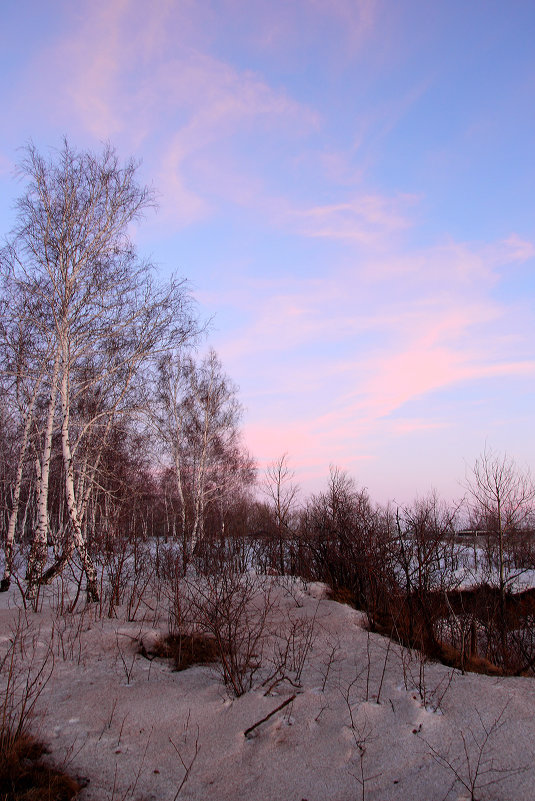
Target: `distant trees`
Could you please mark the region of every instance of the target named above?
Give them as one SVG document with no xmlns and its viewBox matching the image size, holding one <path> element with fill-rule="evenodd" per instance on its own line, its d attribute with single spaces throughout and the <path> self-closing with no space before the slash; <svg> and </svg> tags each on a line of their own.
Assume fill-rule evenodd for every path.
<svg viewBox="0 0 535 801">
<path fill-rule="evenodd" d="M 239 426 L 242 409 L 237 397 L 237 388 L 223 370 L 221 362 L 214 350 L 210 350 L 198 363 L 188 352 L 180 351 L 165 355 L 159 362 L 157 386 L 157 401 L 152 411 L 152 420 L 164 448 L 169 457 L 177 495 L 181 537 L 184 545 L 184 559 L 187 564 L 204 537 L 207 518 L 217 518 L 219 528 L 223 533 L 229 503 L 238 497 L 244 487 L 251 484 L 255 476 L 254 463 L 241 444 Z"/>
<path fill-rule="evenodd" d="M 297 504 L 299 492 L 299 487 L 295 481 L 295 474 L 289 466 L 288 454 L 285 453 L 267 466 L 261 489 L 267 500 L 267 505 L 269 533 L 276 542 L 278 572 L 283 576 L 287 569 L 286 549 L 291 539 L 295 537 L 297 526 Z"/>
<path fill-rule="evenodd" d="M 513 553 L 520 537 L 526 528 L 532 529 L 535 524 L 535 485 L 529 471 L 523 471 L 515 464 L 514 460 L 506 455 L 500 455 L 487 448 L 475 462 L 471 472 L 466 480 L 473 527 L 485 532 L 495 540 L 495 549 L 498 572 L 498 584 L 502 608 L 504 608 L 506 588 L 515 574 Z"/>
<path fill-rule="evenodd" d="M 41 581 L 53 579 L 76 548 L 87 578 L 88 598 L 97 598 L 96 573 L 89 550 L 84 520 L 91 494 L 95 488 L 99 464 L 116 421 L 141 409 L 146 399 L 142 374 L 157 353 L 178 347 L 193 337 L 196 329 L 184 283 L 173 280 L 164 287 L 154 284 L 151 265 L 139 260 L 129 236 L 129 227 L 154 202 L 152 192 L 136 182 L 136 165 L 131 161 L 121 166 L 113 149 L 107 145 L 100 154 L 74 151 L 66 141 L 55 159 L 47 160 L 30 144 L 20 168 L 29 185 L 17 204 L 17 220 L 11 239 L 1 253 L 2 286 L 6 312 L 2 333 L 5 358 L 4 371 L 12 414 L 19 418 L 19 446 L 7 535 L 4 587 L 9 586 L 13 537 L 19 512 L 21 472 L 29 452 L 35 463 L 35 511 L 27 573 L 27 595 L 33 597 Z M 49 526 L 49 485 L 52 453 L 55 447 L 61 448 L 62 476 L 68 520 L 57 564 L 45 572 Z"/>
<path fill-rule="evenodd" d="M 452 552 L 458 513 L 458 506 L 451 507 L 439 498 L 436 492 L 432 491 L 426 496 L 417 499 L 411 504 L 398 511 L 397 516 L 398 537 L 396 559 L 400 568 L 400 574 L 403 578 L 403 584 L 408 594 L 414 594 L 421 596 L 430 591 L 443 589 L 450 584 L 455 562 Z"/>
<path fill-rule="evenodd" d="M 385 594 L 392 594 L 397 583 L 393 571 L 393 540 L 392 521 L 387 511 L 373 504 L 366 489 L 357 486 L 352 478 L 344 471 L 331 465 L 326 491 L 312 496 L 301 515 L 300 535 L 303 552 L 308 560 L 312 576 L 328 583 L 340 597 L 349 600 L 369 612 L 370 621 L 383 603 Z"/>
<path fill-rule="evenodd" d="M 397 536 L 392 542 L 393 557 L 397 579 L 403 600 L 403 612 L 396 624 L 408 642 L 424 647 L 434 646 L 437 638 L 437 616 L 435 599 L 437 595 L 444 596 L 458 586 L 457 569 L 459 553 L 454 541 L 459 510 L 459 505 L 450 506 L 439 498 L 436 492 L 432 491 L 427 495 L 417 499 L 411 504 L 397 510 L 396 517 Z"/>
</svg>

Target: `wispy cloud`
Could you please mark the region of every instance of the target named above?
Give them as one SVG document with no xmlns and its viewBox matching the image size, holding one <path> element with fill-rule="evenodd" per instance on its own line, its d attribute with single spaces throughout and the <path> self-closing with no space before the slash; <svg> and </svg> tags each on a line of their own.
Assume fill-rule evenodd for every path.
<svg viewBox="0 0 535 801">
<path fill-rule="evenodd" d="M 241 0 L 223 0 L 211 5 L 191 0 L 177 5 L 169 0 L 156 0 L 149 15 L 142 0 L 98 1 L 70 11 L 70 33 L 36 56 L 29 87 L 38 105 L 49 84 L 56 87 L 49 110 L 71 130 L 75 126 L 91 132 L 97 139 L 112 139 L 128 152 L 144 150 L 149 153 L 147 168 L 161 195 L 161 224 L 183 226 L 201 220 L 229 201 L 266 213 L 275 224 L 290 224 L 301 235 L 369 243 L 410 225 L 405 210 L 412 200 L 406 196 L 381 196 L 366 189 L 350 192 L 342 202 L 307 205 L 286 194 L 276 198 L 266 185 L 282 167 L 281 163 L 273 170 L 256 158 L 242 159 L 244 142 L 256 139 L 267 143 L 288 166 L 308 151 L 302 140 L 321 126 L 321 112 L 291 95 L 280 82 L 273 86 L 262 74 L 216 55 L 221 13 L 239 21 L 239 31 L 253 41 L 256 34 L 274 26 L 285 43 L 310 26 L 314 40 L 325 25 L 333 26 L 352 51 L 361 46 L 376 25 L 377 0 L 337 0 L 327 7 L 316 0 L 302 0 L 274 13 L 272 3 L 247 4 Z M 344 156 L 332 148 L 324 168 L 331 171 L 337 161 L 342 175 Z"/>
<path fill-rule="evenodd" d="M 338 56 L 342 51 L 347 58 L 354 54 L 366 40 L 377 21 L 378 0 L 333 0 L 327 4 L 321 0 L 294 0 L 290 3 L 281 3 L 276 6 L 269 0 L 255 0 L 254 4 L 244 0 L 226 0 L 220 4 L 224 11 L 238 21 L 238 28 L 241 36 L 246 38 L 255 47 L 275 54 L 287 60 L 300 55 L 300 51 L 312 40 L 320 47 L 329 40 L 329 33 L 336 33 Z"/>
<path fill-rule="evenodd" d="M 253 136 L 257 126 L 272 125 L 307 127 L 315 124 L 315 114 L 294 101 L 283 92 L 274 91 L 255 75 L 250 73 L 241 74 L 231 67 L 204 55 L 190 53 L 183 64 L 174 64 L 174 71 L 182 74 L 179 84 L 170 86 L 167 102 L 179 109 L 186 107 L 190 111 L 185 124 L 173 123 L 174 132 L 163 148 L 162 166 L 157 179 L 169 210 L 177 208 L 172 188 L 179 180 L 182 187 L 184 173 L 189 176 L 192 185 L 197 186 L 205 197 L 227 197 L 233 194 L 232 179 L 236 177 L 242 186 L 245 179 L 238 169 L 233 176 L 221 169 L 221 160 L 228 164 L 227 149 L 230 136 L 248 130 Z M 257 177 L 247 178 L 246 186 L 257 185 Z M 244 193 L 247 200 L 251 199 L 252 193 L 251 188 Z M 182 203 L 177 210 L 180 216 L 184 212 Z"/>
<path fill-rule="evenodd" d="M 54 43 L 54 48 L 40 54 L 37 83 L 57 84 L 54 113 L 91 132 L 98 138 L 122 142 L 127 151 L 150 147 L 151 173 L 161 195 L 164 219 L 186 224 L 200 219 L 210 211 L 211 199 L 218 197 L 218 203 L 229 193 L 229 169 L 221 171 L 221 163 L 230 165 L 243 186 L 247 175 L 231 156 L 234 149 L 233 136 L 256 136 L 265 129 L 272 134 L 279 129 L 292 138 L 317 126 L 318 116 L 315 111 L 291 97 L 284 88 L 271 86 L 259 73 L 232 64 L 209 52 L 210 36 L 204 28 L 213 24 L 210 13 L 203 10 L 203 4 L 190 2 L 179 5 L 161 0 L 152 5 L 150 15 L 140 0 L 114 0 L 108 3 L 96 2 L 84 8 L 77 20 L 77 29 L 69 38 Z M 253 174 L 247 177 L 252 185 L 258 185 L 258 178 Z"/>
<path fill-rule="evenodd" d="M 322 278 L 287 281 L 282 292 L 281 279 L 263 284 L 261 294 L 254 283 L 229 289 L 228 302 L 234 290 L 238 308 L 255 308 L 255 315 L 243 319 L 233 338 L 227 336 L 221 346 L 225 360 L 240 375 L 252 374 L 257 398 L 251 395 L 250 431 L 262 459 L 269 461 L 277 455 L 277 443 L 282 445 L 280 420 L 274 418 L 271 429 L 253 413 L 260 394 L 273 411 L 284 402 L 286 418 L 295 422 L 283 427 L 287 450 L 299 453 L 308 469 L 327 460 L 349 461 L 366 455 L 373 432 L 389 431 L 392 436 L 443 429 L 450 425 L 437 407 L 427 418 L 410 418 L 404 410 L 417 399 L 490 379 L 535 375 L 535 360 L 520 357 L 503 338 L 516 309 L 492 297 L 505 265 L 531 257 L 532 245 L 514 236 L 490 245 L 456 243 L 399 254 L 395 251 L 378 261 L 374 251 L 359 260 L 359 269 L 338 268 Z M 312 434 L 314 448 L 307 445 Z"/>
<path fill-rule="evenodd" d="M 413 198 L 406 197 L 397 199 L 376 195 L 364 194 L 347 202 L 309 208 L 294 212 L 298 231 L 307 236 L 347 240 L 370 246 L 386 235 L 390 235 L 410 227 L 411 222 L 403 210 Z"/>
</svg>

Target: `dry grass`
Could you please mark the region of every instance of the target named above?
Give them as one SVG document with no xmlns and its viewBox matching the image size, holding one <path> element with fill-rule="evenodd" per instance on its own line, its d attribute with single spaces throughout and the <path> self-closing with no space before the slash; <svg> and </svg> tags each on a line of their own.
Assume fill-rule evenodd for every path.
<svg viewBox="0 0 535 801">
<path fill-rule="evenodd" d="M 184 670 L 194 665 L 202 665 L 217 662 L 220 657 L 216 641 L 212 636 L 197 633 L 189 634 L 172 633 L 158 641 L 152 650 L 151 655 L 172 660 L 176 671 Z"/>
<path fill-rule="evenodd" d="M 336 587 L 334 588 L 329 588 L 327 594 L 327 598 L 336 602 L 347 605 L 353 608 L 357 608 L 354 595 L 355 594 L 345 587 Z"/>
<path fill-rule="evenodd" d="M 0 801 L 68 801 L 76 797 L 81 788 L 80 784 L 61 770 L 47 763 L 43 758 L 47 752 L 45 746 L 29 734 L 24 733 L 14 738 L 4 736 L 0 742 Z"/>
</svg>

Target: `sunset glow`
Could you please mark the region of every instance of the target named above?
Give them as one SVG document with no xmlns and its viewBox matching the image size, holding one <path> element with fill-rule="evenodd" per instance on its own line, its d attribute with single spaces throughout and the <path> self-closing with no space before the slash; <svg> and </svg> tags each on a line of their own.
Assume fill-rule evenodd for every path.
<svg viewBox="0 0 535 801">
<path fill-rule="evenodd" d="M 25 0 L 4 6 L 1 25 L 0 231 L 9 233 L 20 186 L 16 179 L 17 148 L 31 140 L 42 150 L 60 146 L 63 134 L 78 148 L 95 148 L 108 139 L 123 156 L 142 160 L 142 179 L 156 188 L 159 212 L 146 218 L 136 233 L 138 247 L 166 277 L 173 271 L 188 279 L 203 318 L 214 317 L 208 337 L 239 390 L 244 409 L 244 438 L 260 469 L 286 451 L 303 491 L 321 490 L 331 463 L 347 469 L 378 501 L 409 500 L 433 487 L 449 499 L 460 495 L 465 469 L 488 444 L 497 451 L 507 451 L 522 466 L 535 463 L 535 329 L 535 6 L 531 0 L 512 3 L 404 0 L 270 0 L 153 0 L 118 0 L 45 3 Z"/>
</svg>

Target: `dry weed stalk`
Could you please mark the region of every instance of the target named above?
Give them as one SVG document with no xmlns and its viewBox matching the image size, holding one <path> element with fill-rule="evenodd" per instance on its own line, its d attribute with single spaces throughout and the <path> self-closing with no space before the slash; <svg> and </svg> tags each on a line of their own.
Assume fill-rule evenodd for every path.
<svg viewBox="0 0 535 801">
<path fill-rule="evenodd" d="M 82 662 L 84 657 L 84 650 L 83 635 L 85 631 L 89 630 L 91 623 L 91 606 L 87 605 L 78 612 L 71 611 L 71 609 L 66 609 L 62 612 L 59 611 L 62 607 L 58 607 L 58 613 L 53 623 L 52 634 L 52 641 L 55 642 L 55 648 L 57 655 L 61 657 L 63 661 L 75 661 L 79 666 Z"/>
<path fill-rule="evenodd" d="M 6 801 L 15 801 L 20 798 L 37 798 L 47 801 L 58 799 L 65 801 L 74 797 L 80 789 L 80 784 L 66 774 L 64 768 L 60 769 L 43 763 L 41 758 L 46 752 L 46 747 L 30 733 L 31 720 L 38 701 L 51 677 L 54 667 L 53 643 L 49 641 L 44 648 L 40 640 L 40 630 L 34 628 L 25 610 L 19 610 L 6 651 L 0 661 L 1 700 L 0 705 L 0 776 L 1 798 Z"/>
<path fill-rule="evenodd" d="M 322 678 L 321 692 L 324 693 L 326 688 L 331 671 L 333 667 L 340 659 L 339 655 L 341 651 L 341 649 L 339 638 L 337 641 L 328 643 L 328 650 L 327 655 L 319 669 L 320 674 Z"/>
<path fill-rule="evenodd" d="M 33 628 L 26 612 L 19 610 L 15 624 L 12 631 L 7 650 L 0 663 L 0 676 L 3 687 L 2 700 L 0 708 L 0 747 L 3 749 L 22 735 L 27 733 L 29 722 L 39 698 L 51 677 L 54 666 L 54 656 L 50 640 L 45 648 L 44 654 L 40 654 L 39 631 Z"/>
<path fill-rule="evenodd" d="M 121 662 L 122 666 L 126 679 L 126 684 L 129 685 L 131 681 L 136 657 L 136 652 L 135 650 L 130 661 L 128 664 L 126 656 L 120 644 L 119 637 L 119 632 L 116 631 L 116 638 L 117 648 Z"/>
<path fill-rule="evenodd" d="M 375 739 L 372 735 L 372 730 L 371 726 L 364 712 L 362 723 L 357 721 L 357 717 L 360 707 L 354 712 L 354 705 L 351 701 L 351 690 L 356 680 L 354 680 L 348 687 L 346 691 L 343 695 L 348 711 L 350 721 L 349 726 L 355 747 L 355 751 L 357 758 L 357 772 L 350 774 L 356 781 L 360 789 L 360 797 L 361 801 L 365 801 L 369 783 L 382 774 L 379 773 L 368 775 L 366 767 L 366 760 L 369 744 Z"/>
<path fill-rule="evenodd" d="M 301 687 L 302 675 L 315 641 L 319 600 L 313 616 L 294 616 L 291 609 L 279 623 L 281 610 L 273 591 L 276 584 L 268 577 L 261 577 L 248 573 L 240 573 L 227 563 L 217 576 L 189 576 L 182 579 L 177 570 L 172 573 L 168 595 L 170 600 L 170 632 L 166 642 L 189 646 L 208 637 L 215 649 L 218 660 L 214 667 L 220 673 L 225 684 L 237 698 L 256 685 L 266 687 L 267 695 L 280 683 L 286 681 L 296 688 Z M 210 647 L 210 661 L 213 661 Z"/>
<path fill-rule="evenodd" d="M 189 730 L 191 714 L 190 709 L 184 727 L 184 732 L 182 738 L 182 743 L 180 748 L 169 736 L 169 740 L 175 751 L 179 759 L 184 770 L 184 774 L 178 787 L 175 795 L 173 801 L 177 800 L 184 786 L 188 780 L 200 750 L 199 739 L 199 729 L 198 725 L 191 755 L 186 756 L 186 752 L 190 750 L 189 741 Z"/>
<path fill-rule="evenodd" d="M 248 574 L 239 574 L 228 567 L 217 577 L 199 577 L 195 580 L 184 579 L 182 592 L 176 586 L 173 593 L 176 606 L 172 613 L 176 629 L 187 634 L 201 633 L 210 635 L 215 642 L 219 659 L 215 669 L 220 671 L 224 682 L 237 698 L 252 688 L 256 676 L 261 667 L 271 616 L 275 603 L 271 591 L 271 585 L 267 582 L 259 582 L 257 578 Z"/>
<path fill-rule="evenodd" d="M 428 710 L 437 713 L 441 712 L 444 699 L 452 684 L 455 674 L 455 669 L 451 669 L 434 685 L 430 684 L 427 670 L 428 660 L 425 654 L 418 649 L 411 649 L 400 645 L 399 654 L 403 672 L 403 678 L 405 689 L 410 692 L 416 692 L 423 707 Z"/>
<path fill-rule="evenodd" d="M 501 711 L 490 723 L 486 723 L 477 709 L 475 710 L 480 724 L 480 730 L 475 730 L 471 727 L 465 732 L 460 730 L 459 735 L 463 745 L 462 754 L 458 757 L 450 756 L 452 742 L 446 752 L 440 750 L 419 735 L 422 740 L 428 748 L 431 756 L 438 765 L 450 773 L 454 777 L 444 799 L 447 797 L 456 784 L 460 784 L 468 793 L 470 801 L 479 801 L 476 794 L 484 788 L 495 785 L 509 777 L 525 771 L 527 767 L 506 768 L 501 765 L 493 756 L 488 753 L 492 740 L 505 723 L 506 704 Z"/>
</svg>

